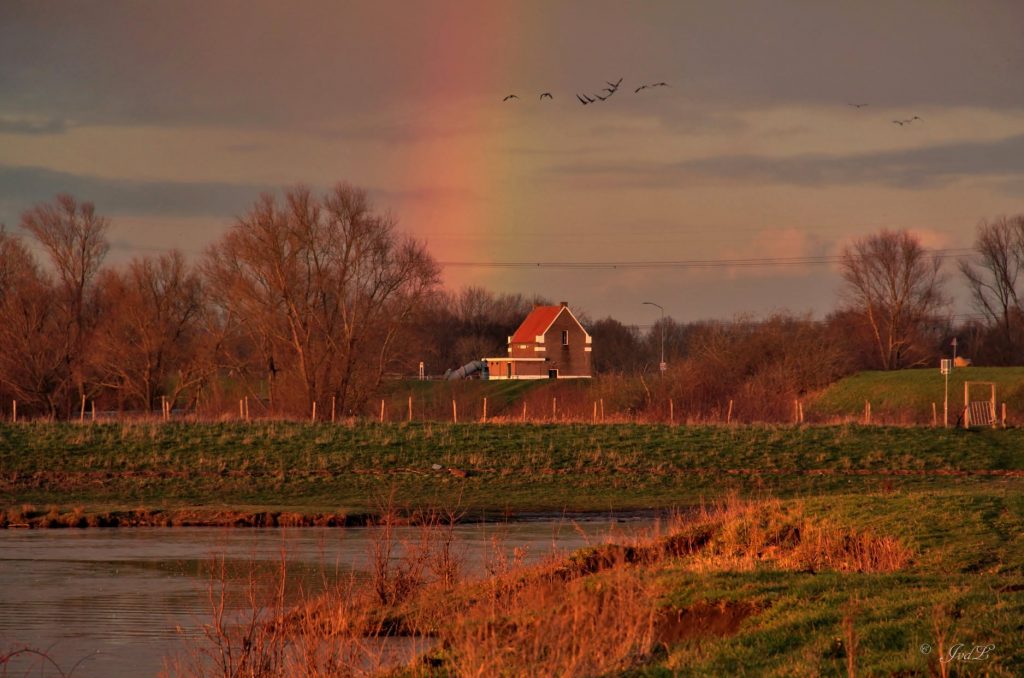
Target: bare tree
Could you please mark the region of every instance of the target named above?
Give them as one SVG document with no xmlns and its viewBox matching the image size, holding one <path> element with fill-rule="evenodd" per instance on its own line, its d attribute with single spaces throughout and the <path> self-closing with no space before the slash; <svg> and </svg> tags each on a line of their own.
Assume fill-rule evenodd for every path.
<svg viewBox="0 0 1024 678">
<path fill-rule="evenodd" d="M 252 343 L 267 353 L 260 362 L 268 366 L 268 381 L 285 380 L 271 389 L 293 384 L 299 391 L 304 408 L 318 399 L 334 396 L 343 411 L 359 404 L 378 383 L 391 362 L 399 333 L 406 329 L 408 316 L 436 287 L 440 270 L 421 244 L 398 233 L 393 218 L 373 213 L 364 191 L 341 184 L 321 199 L 302 187 L 287 191 L 283 206 L 272 195 L 264 195 L 208 253 L 203 266 L 216 301 L 252 338 Z"/>
<path fill-rule="evenodd" d="M 845 284 L 844 295 L 851 309 L 859 313 L 871 330 L 881 369 L 896 369 L 920 363 L 930 355 L 922 339 L 926 323 L 932 320 L 946 302 L 942 291 L 941 260 L 928 255 L 917 238 L 906 231 L 884 231 L 858 240 L 843 250 L 841 266 Z"/>
<path fill-rule="evenodd" d="M 93 204 L 89 202 L 78 203 L 71 195 L 59 194 L 53 204 L 40 204 L 22 214 L 21 226 L 32 234 L 47 253 L 55 273 L 55 299 L 63 318 L 59 349 L 67 366 L 67 377 L 80 396 L 85 396 L 87 352 L 96 317 L 92 296 L 94 279 L 109 248 L 105 236 L 108 226 L 108 220 L 98 215 Z M 72 403 L 68 400 L 68 415 Z"/>
<path fill-rule="evenodd" d="M 135 259 L 122 270 L 104 270 L 97 281 L 100 317 L 96 340 L 96 364 L 101 385 L 113 390 L 122 404 L 127 402 L 151 412 L 159 396 L 168 396 L 172 405 L 186 391 L 196 386 L 206 375 L 202 367 L 200 345 L 202 340 L 204 307 L 202 283 L 197 273 L 189 268 L 181 253 L 176 250 L 160 256 Z"/>
<path fill-rule="evenodd" d="M 978 227 L 975 243 L 976 257 L 959 261 L 959 269 L 967 281 L 976 308 L 985 315 L 992 327 L 998 327 L 1001 347 L 999 352 L 1006 358 L 1013 356 L 1021 342 L 1022 322 L 1024 313 L 1018 288 L 1024 269 L 1024 215 L 1010 218 L 1001 217 L 992 222 L 982 221 Z"/>
<path fill-rule="evenodd" d="M 37 410 L 52 416 L 57 414 L 59 400 L 67 383 L 67 367 L 59 345 L 59 339 L 64 328 L 52 285 L 20 240 L 8 234 L 0 227 L 0 347 L 0 386 L 5 393 L 21 402 L 26 411 Z"/>
</svg>

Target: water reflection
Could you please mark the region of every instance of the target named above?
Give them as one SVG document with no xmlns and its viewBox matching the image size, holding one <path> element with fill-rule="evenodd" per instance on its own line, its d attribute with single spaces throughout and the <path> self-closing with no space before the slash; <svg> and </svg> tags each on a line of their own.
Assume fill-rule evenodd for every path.
<svg viewBox="0 0 1024 678">
<path fill-rule="evenodd" d="M 273 569 L 287 551 L 289 585 L 309 592 L 338 577 L 364 573 L 368 568 L 371 540 L 366 528 L 238 529 L 184 528 L 0 531 L 0 653 L 24 645 L 44 650 L 66 671 L 76 665 L 74 677 L 155 675 L 161 668 L 164 657 L 179 650 L 182 636 L 196 636 L 208 608 L 208 570 L 214 557 L 224 557 L 230 577 L 247 577 L 253 567 Z M 646 518 L 634 516 L 627 519 L 548 519 L 521 523 L 460 525 L 455 528 L 458 547 L 468 575 L 480 574 L 496 558 L 495 548 L 507 559 L 519 555 L 529 563 L 550 554 L 553 549 L 571 550 L 616 532 L 631 532 L 649 523 Z M 60 675 L 27 656 L 7 667 L 9 675 L 22 675 L 30 665 L 34 676 Z M 397 541 L 415 541 L 418 528 L 397 528 Z"/>
</svg>

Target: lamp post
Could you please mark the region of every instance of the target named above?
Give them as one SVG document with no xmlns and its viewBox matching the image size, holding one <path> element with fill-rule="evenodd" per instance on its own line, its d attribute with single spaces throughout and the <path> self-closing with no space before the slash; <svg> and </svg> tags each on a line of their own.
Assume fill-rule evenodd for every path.
<svg viewBox="0 0 1024 678">
<path fill-rule="evenodd" d="M 663 375 L 667 368 L 664 353 L 664 308 L 660 305 L 653 302 L 646 301 L 641 304 L 657 307 L 661 311 L 660 332 L 660 361 L 659 370 Z"/>
</svg>

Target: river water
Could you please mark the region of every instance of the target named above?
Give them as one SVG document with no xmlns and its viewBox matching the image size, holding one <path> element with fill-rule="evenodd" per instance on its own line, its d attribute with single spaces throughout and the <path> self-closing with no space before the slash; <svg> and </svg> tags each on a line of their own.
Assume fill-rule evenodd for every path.
<svg viewBox="0 0 1024 678">
<path fill-rule="evenodd" d="M 286 550 L 289 580 L 300 580 L 306 592 L 332 577 L 364 574 L 370 562 L 372 536 L 367 528 L 237 529 L 199 528 L 55 529 L 51 530 L 0 530 L 0 655 L 23 646 L 45 651 L 57 667 L 31 655 L 21 655 L 0 669 L 0 675 L 55 676 L 70 673 L 76 677 L 151 676 L 161 672 L 166 657 L 180 653 L 188 638 L 195 638 L 209 614 L 210 565 L 217 557 L 235 565 L 235 574 L 275 566 Z M 649 517 L 535 519 L 523 522 L 456 525 L 457 549 L 468 575 L 480 575 L 495 558 L 520 556 L 526 562 L 535 561 L 557 550 L 566 551 L 605 540 L 609 535 L 635 532 L 650 523 Z M 415 542 L 418 528 L 396 528 L 396 542 Z"/>
</svg>

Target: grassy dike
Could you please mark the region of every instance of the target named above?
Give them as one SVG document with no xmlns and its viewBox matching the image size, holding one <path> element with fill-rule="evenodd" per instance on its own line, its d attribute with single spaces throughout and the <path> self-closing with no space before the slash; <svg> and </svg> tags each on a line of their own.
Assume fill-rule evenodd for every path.
<svg viewBox="0 0 1024 678">
<path fill-rule="evenodd" d="M 0 426 L 0 508 L 12 513 L 73 514 L 79 516 L 136 509 L 186 512 L 196 520 L 204 513 L 229 524 L 231 511 L 350 516 L 374 512 L 383 498 L 392 494 L 397 505 L 411 510 L 457 503 L 471 515 L 530 512 L 598 511 L 684 507 L 731 492 L 747 496 L 757 493 L 781 497 L 973 488 L 1024 489 L 1024 429 L 970 431 L 860 426 L 804 427 L 675 427 L 652 425 L 514 424 L 372 424 L 344 425 L 262 422 L 250 423 L 97 424 L 91 425 L 38 423 Z"/>
</svg>

